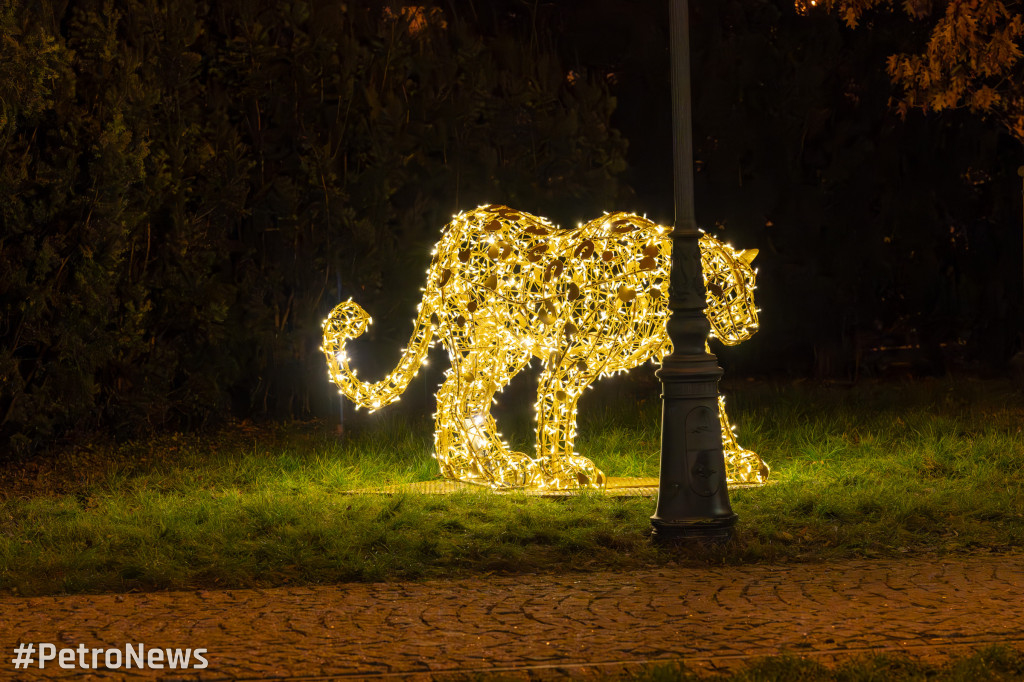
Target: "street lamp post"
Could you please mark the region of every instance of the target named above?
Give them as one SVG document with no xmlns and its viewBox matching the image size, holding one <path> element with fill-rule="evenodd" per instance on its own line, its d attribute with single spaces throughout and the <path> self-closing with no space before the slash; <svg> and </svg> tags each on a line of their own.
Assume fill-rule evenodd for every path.
<svg viewBox="0 0 1024 682">
<path fill-rule="evenodd" d="M 1018 168 L 1018 174 L 1022 179 L 1022 221 L 1024 221 L 1024 164 Z M 1024 321 L 1022 321 L 1022 326 L 1020 330 L 1021 340 L 1021 347 L 1017 355 L 1024 356 Z M 1022 231 L 1022 284 L 1024 284 L 1024 231 Z M 1022 311 L 1024 311 L 1024 287 L 1022 287 Z M 1021 315 L 1022 319 L 1024 319 L 1024 315 Z"/>
<path fill-rule="evenodd" d="M 718 382 L 723 374 L 715 356 L 705 349 L 711 328 L 704 314 L 706 301 L 694 209 L 689 57 L 688 0 L 669 0 L 673 126 L 675 226 L 672 233 L 673 253 L 670 279 L 668 332 L 673 344 L 673 353 L 665 358 L 657 374 L 662 384 L 663 403 L 659 491 L 656 511 L 651 521 L 655 538 L 661 540 L 682 540 L 723 541 L 731 538 L 737 518 L 729 503 L 721 430 L 718 413 Z"/>
</svg>

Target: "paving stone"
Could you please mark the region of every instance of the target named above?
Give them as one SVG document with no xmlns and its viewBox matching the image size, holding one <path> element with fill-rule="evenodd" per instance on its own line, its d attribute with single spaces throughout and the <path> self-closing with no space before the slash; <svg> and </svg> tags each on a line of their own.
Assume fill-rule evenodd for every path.
<svg viewBox="0 0 1024 682">
<path fill-rule="evenodd" d="M 0 599 L 0 679 L 149 679 L 200 680 L 309 678 L 374 679 L 478 679 L 480 675 L 519 679 L 598 679 L 635 672 L 650 662 L 679 661 L 708 672 L 739 667 L 754 658 L 787 651 L 826 662 L 877 652 L 904 652 L 935 662 L 994 643 L 1024 647 L 1024 555 L 1001 555 L 922 560 L 854 561 L 816 565 L 719 567 L 704 569 L 673 567 L 639 571 L 545 576 L 497 577 L 398 584 L 351 584 L 298 588 Z M 149 647 L 206 648 L 210 666 L 203 671 L 64 671 L 51 662 L 45 670 L 13 671 L 13 649 L 19 642 L 51 642 L 59 646 L 116 647 L 142 642 Z"/>
</svg>

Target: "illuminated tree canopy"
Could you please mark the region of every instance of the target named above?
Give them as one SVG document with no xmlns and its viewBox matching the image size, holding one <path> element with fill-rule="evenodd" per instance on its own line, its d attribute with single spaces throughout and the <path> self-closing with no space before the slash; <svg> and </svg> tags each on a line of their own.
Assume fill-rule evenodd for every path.
<svg viewBox="0 0 1024 682">
<path fill-rule="evenodd" d="M 331 380 L 356 404 L 374 411 L 398 399 L 422 365 L 430 346 L 438 340 L 448 352 L 452 363 L 438 392 L 434 452 L 444 477 L 498 488 L 521 487 L 560 489 L 604 486 L 606 477 L 593 462 L 575 451 L 577 400 L 598 379 L 661 358 L 672 350 L 666 330 L 671 249 L 670 229 L 633 214 L 614 212 L 571 230 L 560 230 L 546 220 L 494 204 L 459 215 L 445 228 L 434 252 L 413 334 L 396 368 L 381 381 L 364 383 L 350 366 L 344 342 L 363 334 L 371 320 L 365 311 L 351 300 L 336 306 L 324 324 L 324 347 Z M 700 243 L 712 336 L 731 346 L 748 338 L 759 327 L 753 297 L 755 274 L 751 264 L 757 250 L 737 251 L 705 234 Z M 495 395 L 534 359 L 543 364 L 536 397 L 536 457 L 510 450 L 489 411 Z M 760 483 L 769 471 L 757 455 L 738 446 L 720 403 L 729 479 Z"/>
</svg>

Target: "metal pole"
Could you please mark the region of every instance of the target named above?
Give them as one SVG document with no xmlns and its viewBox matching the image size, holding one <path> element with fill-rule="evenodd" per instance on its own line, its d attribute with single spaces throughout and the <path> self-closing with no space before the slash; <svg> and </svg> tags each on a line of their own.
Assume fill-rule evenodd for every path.
<svg viewBox="0 0 1024 682">
<path fill-rule="evenodd" d="M 1021 333 L 1022 346 L 1020 352 L 1024 354 L 1024 229 L 1022 229 L 1022 292 L 1021 309 L 1022 327 L 1020 331 Z M 1024 225 L 1024 164 L 1018 168 L 1018 174 L 1022 179 L 1022 225 Z"/>
<path fill-rule="evenodd" d="M 675 220 L 669 301 L 671 316 L 667 328 L 675 350 L 665 358 L 657 376 L 661 380 L 663 402 L 660 481 L 657 508 L 651 522 L 655 539 L 705 540 L 724 541 L 731 537 L 737 518 L 731 508 L 726 484 L 725 465 L 718 411 L 718 382 L 723 374 L 715 356 L 706 351 L 710 326 L 704 314 L 706 295 L 702 272 L 694 207 L 689 55 L 688 0 L 669 0 L 670 12 Z"/>
<path fill-rule="evenodd" d="M 336 428 L 337 435 L 342 436 L 344 433 L 345 420 L 344 419 L 344 407 L 345 397 L 339 394 L 338 399 L 339 397 L 339 422 Z M 336 272 L 336 300 L 341 302 L 342 284 L 341 286 L 340 267 Z"/>
<path fill-rule="evenodd" d="M 1020 319 L 1021 321 L 1019 330 L 1021 346 L 1020 349 L 1015 357 L 1024 357 L 1024 227 L 1022 227 L 1022 259 L 1021 263 L 1022 269 L 1022 294 L 1020 310 Z M 1024 225 L 1024 164 L 1018 168 L 1018 174 L 1022 179 L 1022 225 Z"/>
</svg>

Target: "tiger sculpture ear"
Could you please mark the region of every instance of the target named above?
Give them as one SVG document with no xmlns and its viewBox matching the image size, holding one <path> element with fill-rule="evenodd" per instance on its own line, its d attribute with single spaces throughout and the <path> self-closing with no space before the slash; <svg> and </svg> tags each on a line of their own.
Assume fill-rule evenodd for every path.
<svg viewBox="0 0 1024 682">
<path fill-rule="evenodd" d="M 757 256 L 759 254 L 759 250 L 755 248 L 756 249 L 748 249 L 736 252 L 738 257 L 749 265 L 751 265 L 753 261 Z"/>
</svg>

